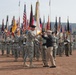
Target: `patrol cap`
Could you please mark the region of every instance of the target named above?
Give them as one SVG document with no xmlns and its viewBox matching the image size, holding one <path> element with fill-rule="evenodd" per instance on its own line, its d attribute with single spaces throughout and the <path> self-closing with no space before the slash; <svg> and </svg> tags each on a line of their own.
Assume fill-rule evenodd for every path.
<svg viewBox="0 0 76 75">
<path fill-rule="evenodd" d="M 30 27 L 35 28 L 36 26 L 35 25 L 31 25 Z"/>
</svg>

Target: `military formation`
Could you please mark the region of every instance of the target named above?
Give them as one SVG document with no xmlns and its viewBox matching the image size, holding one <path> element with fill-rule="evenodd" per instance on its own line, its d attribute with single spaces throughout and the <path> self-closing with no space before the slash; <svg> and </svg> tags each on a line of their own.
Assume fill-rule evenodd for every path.
<svg viewBox="0 0 76 75">
<path fill-rule="evenodd" d="M 22 57 L 23 61 L 24 61 L 23 64 L 24 66 L 29 67 L 34 67 L 33 61 L 35 58 L 38 62 L 40 59 L 41 58 L 42 58 L 43 66 L 43 67 L 47 67 L 54 68 L 56 67 L 56 57 L 58 54 L 61 58 L 63 55 L 69 56 L 72 55 L 72 49 L 73 51 L 72 47 L 72 43 L 68 38 L 68 36 L 65 37 L 65 39 L 61 33 L 57 33 L 50 30 L 44 31 L 43 30 L 40 34 L 36 34 L 32 31 L 34 31 L 36 26 L 34 26 L 34 25 L 30 27 L 30 30 L 28 30 L 27 34 L 23 33 L 23 34 L 19 36 L 17 32 L 13 35 L 15 36 L 11 35 L 7 35 L 7 33 L 2 33 L 2 36 L 0 40 L 0 50 L 2 55 L 6 54 L 7 57 L 10 57 L 11 54 L 15 59 L 14 61 L 18 61 L 18 58 L 21 57 Z M 27 64 L 27 58 L 29 58 L 29 60 L 30 64 Z M 50 59 L 50 63 L 52 64 L 48 64 L 48 63 Z"/>
</svg>

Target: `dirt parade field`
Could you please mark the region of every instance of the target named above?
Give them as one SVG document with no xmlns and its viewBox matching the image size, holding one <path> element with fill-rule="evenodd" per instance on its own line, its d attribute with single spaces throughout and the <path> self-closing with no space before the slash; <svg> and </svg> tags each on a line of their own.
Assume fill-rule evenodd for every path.
<svg viewBox="0 0 76 75">
<path fill-rule="evenodd" d="M 55 68 L 43 67 L 43 63 L 42 63 L 41 59 L 38 61 L 34 60 L 33 63 L 35 66 L 34 68 L 24 67 L 23 64 L 23 59 L 20 57 L 19 56 L 18 62 L 14 62 L 14 57 L 10 56 L 11 57 L 6 57 L 6 55 L 2 56 L 0 53 L 0 75 L 76 75 L 76 50 L 73 50 L 73 54 L 68 57 L 67 58 L 64 54 L 62 57 L 57 56 L 56 61 L 56 63 L 57 67 Z M 29 63 L 28 60 L 27 63 Z"/>
</svg>

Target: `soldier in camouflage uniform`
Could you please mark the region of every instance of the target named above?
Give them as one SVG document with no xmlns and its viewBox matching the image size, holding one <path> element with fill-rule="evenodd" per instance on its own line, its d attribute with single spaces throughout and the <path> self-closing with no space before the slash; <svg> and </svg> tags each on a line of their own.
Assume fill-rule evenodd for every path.
<svg viewBox="0 0 76 75">
<path fill-rule="evenodd" d="M 33 67 L 33 63 L 32 65 L 33 60 L 34 50 L 34 44 L 35 34 L 32 32 L 35 30 L 35 26 L 33 24 L 30 28 L 30 30 L 28 31 L 26 44 L 26 52 L 24 58 L 24 66 L 28 66 L 29 65 L 25 64 L 26 62 L 26 58 L 29 57 L 30 61 L 29 59 L 30 63 L 30 67 Z"/>
<path fill-rule="evenodd" d="M 47 61 L 47 54 L 46 49 L 47 51 L 46 41 L 43 37 L 42 39 L 42 48 L 41 52 L 43 64 L 43 67 L 49 67 Z M 44 36 L 46 36 L 46 32 L 44 31 L 42 32 Z"/>
<path fill-rule="evenodd" d="M 26 38 L 24 36 L 22 45 L 23 47 L 22 54 L 23 60 L 25 55 L 26 50 L 25 52 L 26 48 Z"/>
<path fill-rule="evenodd" d="M 7 36 L 6 39 L 5 43 L 6 41 L 6 50 L 7 58 L 9 56 L 10 52 L 10 45 L 11 47 L 10 42 L 11 40 L 9 36 Z"/>
<path fill-rule="evenodd" d="M 52 32 L 53 36 L 53 56 L 56 61 L 56 55 L 58 46 L 57 43 L 58 45 L 58 41 L 57 34 L 55 32 Z"/>
<path fill-rule="evenodd" d="M 67 36 L 64 40 L 65 51 L 65 55 L 68 56 L 70 55 L 70 39 L 69 41 Z"/>
<path fill-rule="evenodd" d="M 59 42 L 59 49 L 58 47 L 59 51 L 59 56 L 62 56 L 64 53 L 64 40 L 62 35 L 61 34 L 63 33 L 60 33 Z"/>
<path fill-rule="evenodd" d="M 73 43 L 70 37 L 70 55 L 72 55 L 73 47 Z"/>
<path fill-rule="evenodd" d="M 13 48 L 14 42 L 14 37 L 11 33 L 10 37 L 11 41 L 10 39 L 10 47 L 12 55 L 14 55 L 14 46 Z"/>
<path fill-rule="evenodd" d="M 35 38 L 34 42 L 34 46 L 35 56 L 38 62 L 39 60 L 40 55 L 40 51 L 39 48 L 40 50 L 39 45 L 40 44 L 38 38 Z"/>
<path fill-rule="evenodd" d="M 26 46 L 25 48 L 26 42 L 26 36 L 27 35 L 23 34 L 20 36 L 19 43 L 22 55 L 23 60 L 24 58 L 25 52 L 26 48 L 25 50 Z"/>
<path fill-rule="evenodd" d="M 5 40 L 6 39 L 2 38 L 1 43 L 1 51 L 2 55 L 4 55 L 5 45 Z"/>
<path fill-rule="evenodd" d="M 13 43 L 14 50 L 14 54 L 15 60 L 16 62 L 19 56 L 19 49 L 18 51 L 19 45 L 19 36 L 16 34 L 15 33 L 14 40 L 14 45 Z"/>
<path fill-rule="evenodd" d="M 5 45 L 5 34 L 3 32 L 2 35 L 0 42 L 1 42 L 1 51 L 2 55 L 4 55 Z"/>
</svg>

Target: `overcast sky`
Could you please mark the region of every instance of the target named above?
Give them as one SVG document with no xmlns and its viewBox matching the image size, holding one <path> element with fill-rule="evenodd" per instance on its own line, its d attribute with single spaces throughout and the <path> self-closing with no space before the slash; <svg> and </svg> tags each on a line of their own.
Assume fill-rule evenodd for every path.
<svg viewBox="0 0 76 75">
<path fill-rule="evenodd" d="M 51 0 L 51 8 L 49 5 L 49 0 L 39 0 L 40 4 L 40 16 L 42 19 L 43 21 L 43 17 L 45 14 L 45 17 L 46 21 L 47 21 L 49 13 L 51 13 L 50 18 L 52 19 L 50 20 L 54 22 L 55 20 L 56 15 L 57 17 L 61 17 L 61 21 L 64 22 L 68 21 L 67 20 L 67 16 L 69 16 L 69 18 L 70 22 L 75 23 L 76 23 L 76 0 Z M 12 17 L 15 16 L 16 20 L 18 19 L 19 15 L 19 8 L 18 3 L 19 5 L 19 0 L 0 0 L 0 23 L 1 25 L 2 21 L 3 18 L 6 23 L 6 16 L 9 15 L 9 23 L 11 23 Z M 24 6 L 25 2 L 27 7 L 26 9 L 27 17 L 29 20 L 30 14 L 30 6 L 32 3 L 33 7 L 33 13 L 35 13 L 35 9 L 36 3 L 37 0 L 20 0 L 20 18 L 22 19 L 20 19 L 22 23 L 23 17 Z"/>
</svg>

